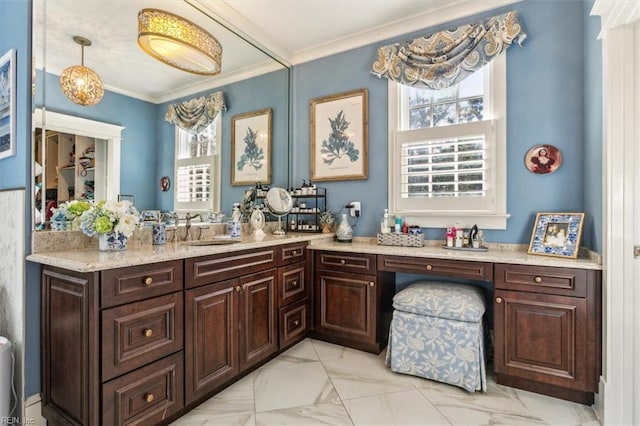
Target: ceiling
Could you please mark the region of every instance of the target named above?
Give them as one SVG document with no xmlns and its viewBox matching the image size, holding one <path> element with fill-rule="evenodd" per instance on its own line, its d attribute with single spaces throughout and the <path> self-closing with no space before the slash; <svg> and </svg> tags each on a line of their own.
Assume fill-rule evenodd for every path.
<svg viewBox="0 0 640 426">
<path fill-rule="evenodd" d="M 246 41 L 268 52 L 281 63 L 293 65 L 326 56 L 514 2 L 513 0 L 297 0 L 34 0 L 34 53 L 37 69 L 46 64 L 46 72 L 58 74 L 66 67 L 80 63 L 81 48 L 71 40 L 75 34 L 91 39 L 94 45 L 85 49 L 85 65 L 95 70 L 101 77 L 108 90 L 157 103 L 268 72 L 283 67 Z M 137 45 L 137 14 L 141 8 L 157 8 L 177 14 L 199 25 L 214 35 L 223 46 L 222 72 L 218 76 L 206 77 L 190 74 L 170 67 L 146 55 Z"/>
</svg>

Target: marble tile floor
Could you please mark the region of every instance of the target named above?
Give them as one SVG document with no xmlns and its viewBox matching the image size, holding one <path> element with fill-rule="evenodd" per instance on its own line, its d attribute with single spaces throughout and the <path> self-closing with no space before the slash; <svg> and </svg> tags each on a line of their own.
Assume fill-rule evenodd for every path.
<svg viewBox="0 0 640 426">
<path fill-rule="evenodd" d="M 391 372 L 384 364 L 385 350 L 379 356 L 316 340 L 306 339 L 240 380 L 177 420 L 172 425 L 188 426 L 239 425 L 259 426 L 266 425 L 496 425 L 575 425 L 600 426 L 591 407 L 499 385 L 490 376 L 487 393 L 469 393 L 460 388 L 406 375 Z"/>
</svg>

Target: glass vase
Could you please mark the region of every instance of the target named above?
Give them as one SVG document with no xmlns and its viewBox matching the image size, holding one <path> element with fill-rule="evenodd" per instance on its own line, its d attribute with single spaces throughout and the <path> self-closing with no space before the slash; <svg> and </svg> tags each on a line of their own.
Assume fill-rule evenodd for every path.
<svg viewBox="0 0 640 426">
<path fill-rule="evenodd" d="M 128 238 L 123 233 L 115 232 L 111 232 L 98 235 L 98 247 L 100 251 L 110 252 L 111 251 L 122 251 L 127 249 L 127 242 Z"/>
<path fill-rule="evenodd" d="M 341 217 L 341 221 L 336 230 L 336 238 L 338 242 L 348 243 L 352 242 L 353 230 L 351 226 L 348 221 L 347 214 L 343 213 Z"/>
</svg>

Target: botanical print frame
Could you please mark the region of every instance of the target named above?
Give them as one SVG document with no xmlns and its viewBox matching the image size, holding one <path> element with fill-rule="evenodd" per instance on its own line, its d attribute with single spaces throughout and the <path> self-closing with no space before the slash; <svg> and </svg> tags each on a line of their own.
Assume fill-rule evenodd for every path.
<svg viewBox="0 0 640 426">
<path fill-rule="evenodd" d="M 537 213 L 534 225 L 528 252 L 530 254 L 535 254 L 560 257 L 577 258 L 581 236 L 585 213 L 560 213 Z"/>
<path fill-rule="evenodd" d="M 231 133 L 231 185 L 253 185 L 257 183 L 271 184 L 271 170 L 272 122 L 272 109 L 263 109 L 256 111 L 236 115 L 232 118 Z"/>
<path fill-rule="evenodd" d="M 15 49 L 11 49 L 0 58 L 0 159 L 16 155 L 16 132 L 15 128 L 16 118 L 16 103 L 15 99 L 16 89 L 16 53 Z"/>
<path fill-rule="evenodd" d="M 330 181 L 367 179 L 368 175 L 368 92 L 366 88 L 314 99 L 310 103 L 310 159 L 311 181 Z"/>
</svg>

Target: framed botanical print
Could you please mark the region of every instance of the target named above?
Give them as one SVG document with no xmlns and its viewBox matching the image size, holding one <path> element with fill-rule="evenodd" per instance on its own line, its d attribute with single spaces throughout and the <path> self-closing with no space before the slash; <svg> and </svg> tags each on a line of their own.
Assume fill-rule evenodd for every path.
<svg viewBox="0 0 640 426">
<path fill-rule="evenodd" d="M 366 88 L 315 99 L 310 102 L 310 160 L 311 180 L 316 181 L 329 181 L 367 179 L 368 169 L 368 93 Z"/>
<path fill-rule="evenodd" d="M 578 255 L 582 229 L 585 213 L 537 213 L 536 219 L 534 225 L 528 252 L 530 254 L 535 254 L 560 257 L 576 258 Z"/>
<path fill-rule="evenodd" d="M 257 183 L 271 184 L 271 178 L 272 109 L 261 110 L 237 115 L 232 118 L 231 133 L 231 185 L 253 185 Z"/>
<path fill-rule="evenodd" d="M 0 58 L 0 159 L 16 155 L 16 99 L 16 51 L 12 48 Z"/>
</svg>

